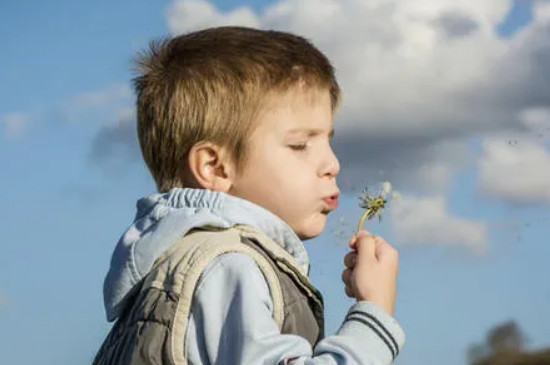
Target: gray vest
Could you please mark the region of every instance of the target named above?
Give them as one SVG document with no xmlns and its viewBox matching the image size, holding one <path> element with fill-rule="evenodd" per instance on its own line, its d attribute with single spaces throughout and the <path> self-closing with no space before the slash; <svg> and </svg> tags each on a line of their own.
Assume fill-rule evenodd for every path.
<svg viewBox="0 0 550 365">
<path fill-rule="evenodd" d="M 238 225 L 228 229 L 222 229 L 210 227 L 193 230 L 177 242 L 158 259 L 149 273 L 134 289 L 131 295 L 130 303 L 116 322 L 95 357 L 93 365 L 125 365 L 166 364 L 183 365 L 188 363 L 184 355 L 184 338 L 194 290 L 203 270 L 214 257 L 227 252 L 238 252 L 246 254 L 254 260 L 262 272 L 268 284 L 274 307 L 273 316 L 282 334 L 294 334 L 306 338 L 313 347 L 324 337 L 323 299 L 320 293 L 310 282 L 307 276 L 302 273 L 293 257 L 285 250 L 261 232 L 245 225 Z"/>
</svg>

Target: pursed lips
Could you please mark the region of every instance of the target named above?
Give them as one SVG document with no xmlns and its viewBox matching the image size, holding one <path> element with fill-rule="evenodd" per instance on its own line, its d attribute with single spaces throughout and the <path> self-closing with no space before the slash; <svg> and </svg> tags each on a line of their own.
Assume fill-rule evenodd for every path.
<svg viewBox="0 0 550 365">
<path fill-rule="evenodd" d="M 330 196 L 323 199 L 323 200 L 328 206 L 330 210 L 333 210 L 337 208 L 338 207 L 338 203 L 339 193 L 337 193 Z"/>
</svg>

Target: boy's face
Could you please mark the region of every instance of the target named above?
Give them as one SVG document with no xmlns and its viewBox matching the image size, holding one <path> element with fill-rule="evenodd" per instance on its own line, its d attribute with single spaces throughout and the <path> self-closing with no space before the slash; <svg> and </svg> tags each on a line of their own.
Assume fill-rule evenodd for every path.
<svg viewBox="0 0 550 365">
<path fill-rule="evenodd" d="M 336 179 L 339 169 L 339 164 L 330 144 L 332 128 L 332 112 L 329 91 L 304 92 L 298 89 L 272 99 L 267 109 L 260 116 L 259 124 L 248 141 L 249 158 L 243 172 L 234 179 L 228 193 L 246 199 L 263 207 L 275 214 L 289 225 L 302 240 L 312 238 L 323 232 L 328 212 L 336 208 L 338 190 Z"/>
</svg>

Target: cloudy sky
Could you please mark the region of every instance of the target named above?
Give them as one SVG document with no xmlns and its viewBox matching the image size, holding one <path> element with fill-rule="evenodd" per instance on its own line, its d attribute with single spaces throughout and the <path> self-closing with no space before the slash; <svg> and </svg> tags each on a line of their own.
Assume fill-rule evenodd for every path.
<svg viewBox="0 0 550 365">
<path fill-rule="evenodd" d="M 99 2 L 3 2 L 0 6 L 0 86 L 0 230 L 4 233 L 0 245 L 0 341 L 4 360 L 11 364 L 64 364 L 89 363 L 109 327 L 103 316 L 101 287 L 113 246 L 133 218 L 136 199 L 154 192 L 154 185 L 142 163 L 135 138 L 131 58 L 151 40 L 211 26 L 233 24 L 295 32 L 310 39 L 333 60 L 345 99 L 336 119 L 335 148 L 342 166 L 339 183 L 343 193 L 341 206 L 331 216 L 325 234 L 306 243 L 314 264 L 312 278 L 326 298 L 327 334 L 336 331 L 351 302 L 345 297 L 340 279 L 346 242 L 360 215 L 357 197 L 365 185 L 375 191 L 382 181 L 390 181 L 402 199 L 391 201 L 382 223 L 368 222 L 368 229 L 385 236 L 401 253 L 396 316 L 407 332 L 407 343 L 396 364 L 465 364 L 465 350 L 495 324 L 514 318 L 528 335 L 530 348 L 550 347 L 549 278 L 550 186 L 550 1 L 540 0 L 342 0 L 220 1 L 182 0 L 157 2 L 124 0 L 110 4 Z"/>
</svg>

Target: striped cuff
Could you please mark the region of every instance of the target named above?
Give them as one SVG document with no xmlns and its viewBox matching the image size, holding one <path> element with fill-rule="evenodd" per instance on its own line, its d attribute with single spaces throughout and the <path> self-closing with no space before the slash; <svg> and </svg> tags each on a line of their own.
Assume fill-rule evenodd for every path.
<svg viewBox="0 0 550 365">
<path fill-rule="evenodd" d="M 354 304 L 350 309 L 342 326 L 338 332 L 339 335 L 351 336 L 361 338 L 361 342 L 364 349 L 371 352 L 381 358 L 384 363 L 391 363 L 397 356 L 405 341 L 405 336 L 404 332 L 396 320 L 380 307 L 373 303 L 366 301 L 361 301 Z"/>
</svg>

